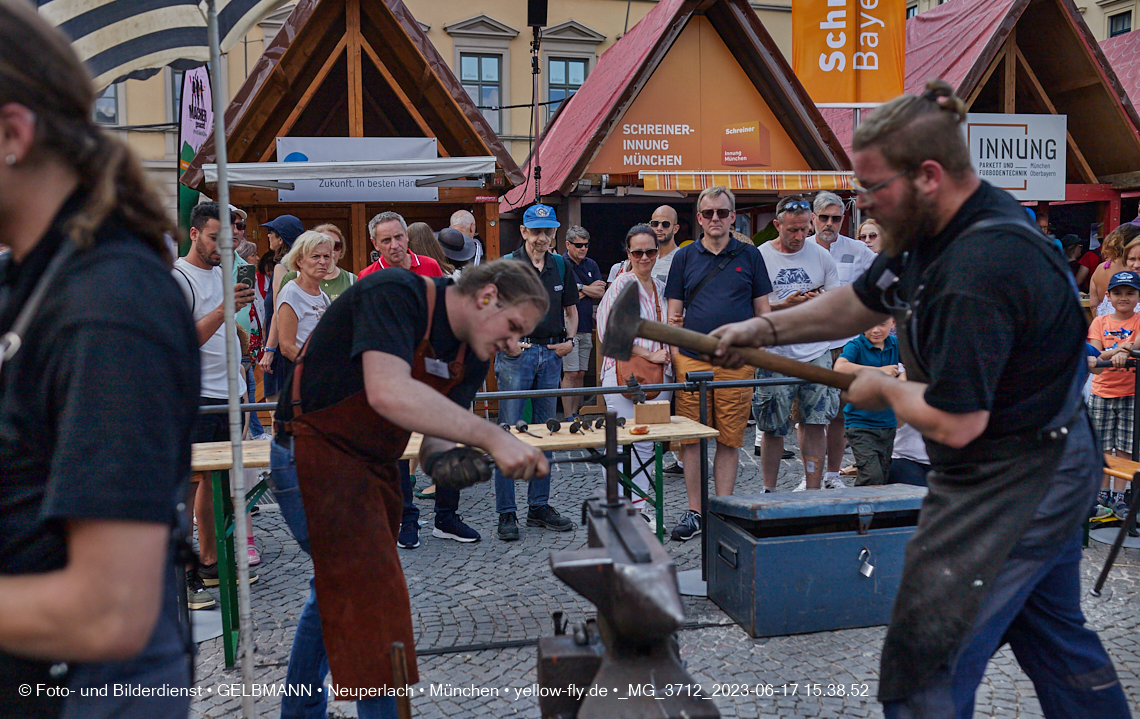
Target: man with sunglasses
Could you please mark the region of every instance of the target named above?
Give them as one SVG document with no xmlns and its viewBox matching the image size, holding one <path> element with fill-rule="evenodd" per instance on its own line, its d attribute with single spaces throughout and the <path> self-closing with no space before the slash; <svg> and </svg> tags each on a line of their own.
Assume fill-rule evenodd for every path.
<svg viewBox="0 0 1140 719">
<path fill-rule="evenodd" d="M 1080 600 L 1081 530 L 1100 485 L 1102 460 L 1081 396 L 1085 375 L 1084 340 L 1087 325 L 1068 266 L 1012 196 L 977 177 L 962 131 L 967 106 L 944 80 L 930 80 L 922 95 L 903 95 L 881 106 L 854 134 L 852 157 L 859 203 L 885 230 L 883 251 L 869 270 L 851 285 L 761 321 L 719 328 L 716 356 L 732 367 L 742 360 L 729 348 L 830 340 L 864 330 L 894 314 L 909 382 L 872 369 L 859 370 L 845 395 L 860 409 L 892 409 L 898 418 L 923 433 L 930 458 L 929 487 L 916 532 L 908 544 L 902 576 L 882 654 L 878 696 L 887 718 L 972 716 L 976 689 L 995 651 L 1007 641 L 1034 686 L 1046 717 L 1129 717 L 1128 702 L 1111 660 L 1094 632 L 1086 627 Z"/>
<path fill-rule="evenodd" d="M 730 234 L 735 218 L 735 197 L 726 187 L 716 186 L 704 190 L 698 197 L 698 221 L 705 232 L 701 239 L 675 252 L 665 289 L 670 323 L 706 333 L 726 322 L 740 321 L 768 312 L 771 286 L 764 262 L 755 246 L 735 240 Z M 709 397 L 708 422 L 719 430 L 713 466 L 716 496 L 733 494 L 740 453 L 751 407 L 749 388 L 735 389 L 719 389 Z M 700 501 L 700 459 L 697 441 L 682 442 L 681 458 L 686 484 L 688 507 L 671 533 L 672 540 L 685 541 L 701 533 L 703 526 Z M 751 367 L 731 369 L 713 366 L 699 358 L 696 352 L 673 349 L 673 361 L 677 379 L 682 380 L 688 372 L 712 370 L 716 380 L 752 379 L 754 372 Z M 674 396 L 677 415 L 699 420 L 698 393 L 679 392 Z"/>
<path fill-rule="evenodd" d="M 593 302 L 601 298 L 606 289 L 606 283 L 596 262 L 586 256 L 590 241 L 590 233 L 584 228 L 575 224 L 567 230 L 565 260 L 575 274 L 579 300 L 577 304 L 578 323 L 573 350 L 563 358 L 563 388 L 582 387 L 594 347 L 593 340 Z M 582 403 L 582 395 L 563 396 L 563 409 L 566 419 L 576 415 Z"/>
<path fill-rule="evenodd" d="M 657 261 L 654 266 L 652 273 L 653 277 L 667 283 L 669 273 L 677 246 L 675 239 L 678 228 L 678 215 L 675 209 L 668 205 L 662 205 L 654 211 L 648 224 L 654 229 L 659 244 Z"/>
<path fill-rule="evenodd" d="M 521 339 L 517 353 L 499 352 L 495 358 L 495 371 L 498 389 L 502 391 L 520 391 L 558 388 L 562 370 L 563 357 L 573 352 L 577 343 L 578 310 L 579 295 L 575 275 L 565 257 L 552 252 L 559 223 L 552 207 L 536 203 L 525 211 L 520 229 L 523 245 L 507 257 L 526 264 L 537 273 L 548 294 L 549 306 L 547 313 L 530 334 Z M 528 501 L 527 526 L 540 527 L 560 532 L 573 531 L 574 523 L 549 505 L 550 475 L 535 478 L 528 483 Z M 515 483 L 496 469 L 494 473 L 496 510 L 499 516 L 497 535 L 503 541 L 519 540 L 516 512 Z M 541 425 L 555 415 L 556 397 L 537 397 L 532 399 L 532 424 Z M 499 423 L 513 426 L 522 416 L 525 399 L 499 400 Z"/>
<path fill-rule="evenodd" d="M 761 467 L 766 491 L 774 491 L 784 450 L 784 438 L 791 432 L 793 424 L 798 424 L 800 448 L 805 476 L 795 491 L 821 488 L 825 447 L 825 429 L 835 417 L 839 407 L 838 393 L 828 386 L 816 383 L 756 387 L 753 406 L 761 450 Z M 773 312 L 783 311 L 809 301 L 817 301 L 822 292 L 837 289 L 840 285 L 835 263 L 826 249 L 806 238 L 813 217 L 811 204 L 803 199 L 789 196 L 778 201 L 774 223 L 779 235 L 760 247 L 774 291 L 769 299 Z M 772 352 L 803 362 L 830 369 L 833 362 L 828 342 L 804 342 L 773 348 Z M 757 373 L 758 378 L 776 378 L 785 376 L 762 368 Z"/>
<path fill-rule="evenodd" d="M 844 205 L 840 197 L 831 191 L 818 192 L 813 201 L 814 214 L 812 220 L 815 231 L 815 242 L 828 251 L 836 264 L 840 286 L 851 284 L 871 266 L 877 256 L 866 244 L 840 233 L 844 215 Z M 840 476 L 846 442 L 843 406 L 838 400 L 839 390 L 832 389 L 838 410 L 834 418 L 826 429 L 826 469 L 822 482 L 823 488 L 841 488 L 845 486 Z M 847 342 L 855 337 L 832 340 L 830 347 L 832 364 L 834 365 Z"/>
</svg>

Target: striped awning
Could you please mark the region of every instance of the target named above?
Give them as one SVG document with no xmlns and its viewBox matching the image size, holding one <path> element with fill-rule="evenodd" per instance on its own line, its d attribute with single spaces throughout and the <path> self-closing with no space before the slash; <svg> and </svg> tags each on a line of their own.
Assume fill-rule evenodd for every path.
<svg viewBox="0 0 1140 719">
<path fill-rule="evenodd" d="M 36 0 L 40 14 L 72 39 L 74 48 L 93 76 L 98 90 L 127 77 L 146 78 L 168 65 L 183 70 L 209 61 L 205 5 L 197 0 Z M 222 53 L 227 52 L 262 18 L 282 4 L 285 0 L 216 0 Z"/>
<path fill-rule="evenodd" d="M 700 191 L 713 186 L 726 186 L 732 190 L 789 191 L 795 192 L 823 190 L 852 190 L 853 172 L 779 171 L 718 172 L 712 171 L 642 171 L 637 174 L 642 179 L 645 190 L 665 190 Z"/>
</svg>

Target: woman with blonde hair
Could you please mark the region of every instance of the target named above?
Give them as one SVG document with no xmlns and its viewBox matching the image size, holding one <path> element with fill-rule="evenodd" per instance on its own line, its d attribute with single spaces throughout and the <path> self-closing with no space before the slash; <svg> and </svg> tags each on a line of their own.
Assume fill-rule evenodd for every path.
<svg viewBox="0 0 1140 719">
<path fill-rule="evenodd" d="M 1140 235 L 1140 228 L 1130 224 L 1124 224 L 1115 229 L 1105 238 L 1100 250 L 1103 261 L 1098 265 L 1089 282 L 1089 306 L 1096 308 L 1096 315 L 1112 314 L 1114 310 L 1107 298 L 1107 287 L 1109 279 L 1115 274 L 1125 269 L 1125 247 Z"/>
<path fill-rule="evenodd" d="M 334 240 L 328 235 L 314 231 L 307 231 L 299 236 L 282 262 L 288 271 L 296 273 L 296 277 L 281 288 L 276 299 L 276 308 L 279 348 L 287 369 L 296 359 L 302 347 L 332 300 L 320 289 L 320 283 L 325 277 L 332 263 Z"/>
<path fill-rule="evenodd" d="M 416 254 L 430 257 L 436 260 L 439 265 L 444 276 L 452 277 L 456 270 L 445 254 L 431 227 L 425 222 L 417 222 L 408 226 L 409 249 Z"/>
<path fill-rule="evenodd" d="M 329 298 L 330 302 L 334 301 L 345 291 L 357 281 L 357 275 L 341 269 L 338 264 L 344 256 L 346 243 L 343 233 L 335 224 L 326 223 L 314 227 L 312 231 L 327 235 L 332 240 L 332 260 L 326 275 L 319 283 L 320 288 Z M 299 274 L 295 271 L 289 271 L 282 279 L 282 285 L 296 279 Z"/>
<path fill-rule="evenodd" d="M 867 219 L 860 224 L 857 234 L 857 239 L 865 243 L 873 251 L 877 254 L 881 252 L 882 235 L 883 231 L 876 221 L 872 219 Z"/>
</svg>

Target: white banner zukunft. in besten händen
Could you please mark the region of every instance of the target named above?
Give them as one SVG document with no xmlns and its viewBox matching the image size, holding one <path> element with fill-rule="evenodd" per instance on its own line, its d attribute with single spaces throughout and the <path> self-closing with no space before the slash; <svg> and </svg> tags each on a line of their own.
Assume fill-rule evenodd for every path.
<svg viewBox="0 0 1140 719">
<path fill-rule="evenodd" d="M 996 187 L 1007 190 L 1018 200 L 1065 200 L 1067 144 L 1067 115 L 1058 115 L 969 113 L 964 127 L 973 166 L 980 177 Z"/>
<path fill-rule="evenodd" d="M 370 160 L 436 159 L 438 155 L 436 138 L 394 138 L 280 137 L 276 139 L 278 162 L 338 162 Z M 344 179 L 294 180 L 294 190 L 279 190 L 279 202 L 438 202 L 438 189 L 434 187 L 417 187 L 415 181 L 421 177 L 362 177 Z"/>
</svg>

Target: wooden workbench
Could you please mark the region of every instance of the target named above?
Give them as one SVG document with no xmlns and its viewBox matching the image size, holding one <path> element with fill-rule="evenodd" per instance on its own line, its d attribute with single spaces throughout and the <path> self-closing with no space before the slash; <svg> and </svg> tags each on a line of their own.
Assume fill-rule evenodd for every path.
<svg viewBox="0 0 1140 719">
<path fill-rule="evenodd" d="M 1106 453 L 1104 457 L 1107 465 L 1104 470 L 1104 474 L 1127 481 L 1131 481 L 1135 473 L 1140 470 L 1140 463 L 1113 456 Z"/>
<path fill-rule="evenodd" d="M 222 471 L 232 469 L 232 444 L 226 440 L 221 442 L 202 443 L 192 444 L 191 467 L 192 471 L 199 472 Z M 270 466 L 270 448 L 271 442 L 267 440 L 259 441 L 244 441 L 242 447 L 243 463 L 246 468 L 255 468 L 266 467 Z"/>
</svg>

